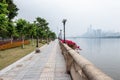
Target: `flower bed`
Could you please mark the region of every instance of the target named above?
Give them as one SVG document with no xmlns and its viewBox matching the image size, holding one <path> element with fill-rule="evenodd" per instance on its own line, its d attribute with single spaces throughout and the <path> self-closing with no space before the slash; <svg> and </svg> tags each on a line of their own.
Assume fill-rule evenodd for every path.
<svg viewBox="0 0 120 80">
<path fill-rule="evenodd" d="M 10 42 L 3 45 L 0 45 L 0 50 L 3 50 L 11 48 L 17 47 L 22 45 L 22 41 L 17 41 L 19 42 L 14 42 L 11 44 Z M 25 40 L 24 43 L 25 45 L 30 43 L 30 41 L 29 40 Z"/>
<path fill-rule="evenodd" d="M 76 46 L 78 45 L 74 42 L 70 40 L 65 40 L 65 43 L 70 47 L 75 50 L 76 49 L 77 49 L 81 50 L 79 46 Z M 64 40 L 61 40 L 62 43 L 64 43 Z"/>
<path fill-rule="evenodd" d="M 0 46 L 6 44 L 10 42 L 11 41 L 0 41 Z"/>
</svg>

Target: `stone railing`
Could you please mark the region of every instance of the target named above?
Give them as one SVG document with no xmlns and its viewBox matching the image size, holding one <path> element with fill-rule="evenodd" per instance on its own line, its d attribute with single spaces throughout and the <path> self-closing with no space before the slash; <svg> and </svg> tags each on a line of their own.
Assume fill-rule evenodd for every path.
<svg viewBox="0 0 120 80">
<path fill-rule="evenodd" d="M 95 64 L 93 64 L 82 56 L 72 49 L 65 44 L 64 44 L 60 42 L 61 50 L 62 48 L 62 53 L 64 56 L 66 62 L 67 74 L 68 72 L 71 76 L 73 80 L 114 80 L 112 78 L 108 76 L 100 70 L 93 65 Z"/>
</svg>

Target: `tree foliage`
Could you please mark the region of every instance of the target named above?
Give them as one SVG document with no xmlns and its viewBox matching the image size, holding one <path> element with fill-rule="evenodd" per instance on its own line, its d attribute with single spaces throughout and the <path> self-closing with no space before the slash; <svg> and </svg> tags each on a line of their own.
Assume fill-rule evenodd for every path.
<svg viewBox="0 0 120 80">
<path fill-rule="evenodd" d="M 9 21 L 10 21 L 16 16 L 17 16 L 18 13 L 16 12 L 19 10 L 15 4 L 14 4 L 13 0 L 6 0 L 6 2 L 8 5 L 7 10 L 8 8 L 9 13 L 8 14 Z"/>
<path fill-rule="evenodd" d="M 12 20 L 16 15 L 17 17 L 18 12 L 17 14 L 18 9 L 16 5 L 14 4 L 13 0 L 0 0 L 0 39 L 1 37 L 4 38 L 12 38 L 17 37 L 22 39 L 23 37 L 26 38 L 31 38 L 31 37 L 35 38 L 37 37 L 46 39 L 49 38 L 56 38 L 56 36 L 54 32 L 52 32 L 48 26 L 49 23 L 46 20 L 46 19 L 39 17 L 36 18 L 34 22 L 29 22 L 24 19 L 19 19 L 14 22 Z"/>
<path fill-rule="evenodd" d="M 4 35 L 6 34 L 8 25 L 8 17 L 6 16 L 9 12 L 7 9 L 8 5 L 7 5 L 5 0 L 2 0 L 0 4 L 0 36 L 5 37 Z"/>
<path fill-rule="evenodd" d="M 35 23 L 37 27 L 37 32 L 38 34 L 37 35 L 43 38 L 47 38 L 48 37 L 48 33 L 50 30 L 48 26 L 49 23 L 43 18 L 39 17 L 37 17 L 35 22 L 37 23 Z"/>
<path fill-rule="evenodd" d="M 7 31 L 8 36 L 18 36 L 17 31 L 16 33 L 16 28 L 13 22 L 9 22 L 8 24 Z"/>
<path fill-rule="evenodd" d="M 16 26 L 17 32 L 19 35 L 20 36 L 25 36 L 27 32 L 27 26 L 28 28 L 27 23 L 27 21 L 23 19 L 18 19 L 16 22 Z"/>
<path fill-rule="evenodd" d="M 34 36 L 35 38 L 36 34 L 36 25 L 33 23 L 28 22 L 27 25 L 29 27 L 26 27 L 27 33 L 25 34 L 29 37 L 33 37 Z"/>
</svg>

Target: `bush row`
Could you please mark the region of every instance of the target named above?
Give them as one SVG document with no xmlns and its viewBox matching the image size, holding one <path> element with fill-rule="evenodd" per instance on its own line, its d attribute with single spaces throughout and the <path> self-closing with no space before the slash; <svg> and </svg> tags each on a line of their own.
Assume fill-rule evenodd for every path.
<svg viewBox="0 0 120 80">
<path fill-rule="evenodd" d="M 0 41 L 0 46 L 8 43 L 12 41 L 9 40 L 7 41 Z M 23 40 L 13 40 L 13 42 L 16 42 L 21 41 Z"/>
<path fill-rule="evenodd" d="M 2 45 L 0 45 L 0 50 L 3 50 L 12 48 L 17 47 L 22 45 L 22 41 L 17 41 L 19 42 L 14 42 L 11 44 L 10 42 L 6 44 Z M 30 44 L 30 41 L 29 40 L 25 40 L 24 42 L 25 46 L 26 44 Z"/>
</svg>

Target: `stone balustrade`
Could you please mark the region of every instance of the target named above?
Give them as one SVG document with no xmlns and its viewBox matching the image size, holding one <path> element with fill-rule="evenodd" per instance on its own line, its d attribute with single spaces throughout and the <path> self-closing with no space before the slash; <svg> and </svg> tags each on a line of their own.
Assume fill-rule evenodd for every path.
<svg viewBox="0 0 120 80">
<path fill-rule="evenodd" d="M 62 53 L 64 56 L 66 62 L 67 74 L 68 72 L 71 76 L 73 80 L 113 80 L 113 79 L 104 73 L 100 70 L 93 65 L 95 64 L 93 64 L 78 53 L 74 50 L 65 44 L 64 44 L 60 42 L 61 50 L 62 48 Z"/>
</svg>

